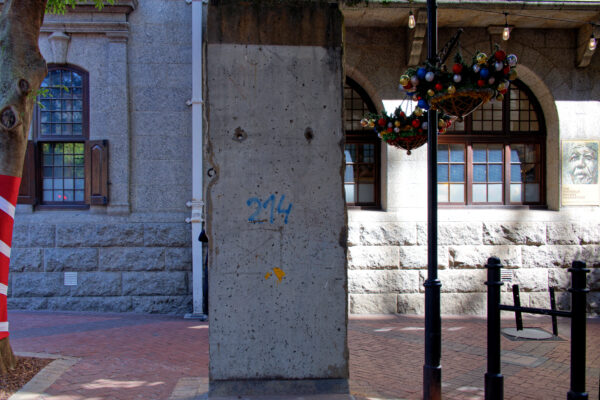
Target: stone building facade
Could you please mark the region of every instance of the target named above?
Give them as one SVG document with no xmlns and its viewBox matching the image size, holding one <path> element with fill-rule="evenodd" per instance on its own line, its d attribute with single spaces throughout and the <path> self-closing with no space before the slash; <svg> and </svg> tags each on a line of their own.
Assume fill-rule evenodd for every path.
<svg viewBox="0 0 600 400">
<path fill-rule="evenodd" d="M 193 270 L 201 267 L 202 257 L 193 257 L 192 247 L 197 240 L 187 220 L 192 198 L 192 60 L 192 6 L 183 0 L 117 1 L 101 11 L 81 6 L 63 16 L 46 16 L 40 43 L 41 51 L 52 67 L 77 67 L 89 76 L 89 133 L 85 141 L 104 141 L 108 152 L 106 204 L 87 203 L 74 207 L 44 207 L 42 136 L 33 128 L 31 137 L 36 155 L 31 161 L 36 169 L 29 204 L 18 205 L 10 270 L 9 306 L 14 309 L 86 310 L 96 311 L 182 313 L 192 312 Z M 439 206 L 439 273 L 442 284 L 442 312 L 449 314 L 483 314 L 485 310 L 485 263 L 488 256 L 497 255 L 511 273 L 507 279 L 520 285 L 522 304 L 547 307 L 549 303 L 548 286 L 558 287 L 561 307 L 568 307 L 569 265 L 573 259 L 583 259 L 590 268 L 589 312 L 600 312 L 600 204 L 564 206 L 561 201 L 560 147 L 563 140 L 600 140 L 600 61 L 598 54 L 586 52 L 582 43 L 589 37 L 589 22 L 597 22 L 598 2 L 579 2 L 561 11 L 548 4 L 544 10 L 513 9 L 503 2 L 476 2 L 477 6 L 497 12 L 487 14 L 459 7 L 452 1 L 440 1 L 440 48 L 461 25 L 465 28 L 460 43 L 465 53 L 490 49 L 493 42 L 502 42 L 495 27 L 504 23 L 503 6 L 515 15 L 542 12 L 549 16 L 561 14 L 566 22 L 514 17 L 511 37 L 502 47 L 519 56 L 518 74 L 544 122 L 542 201 L 535 205 Z M 427 257 L 426 218 L 426 148 L 415 149 L 411 154 L 382 144 L 378 147 L 379 173 L 375 207 L 348 207 L 348 279 L 350 313 L 423 313 Z M 341 5 L 345 20 L 345 74 L 378 111 L 389 102 L 404 99 L 396 84 L 401 73 L 410 65 L 424 61 L 426 50 L 423 41 L 424 3 L 414 2 L 417 30 L 406 29 L 410 3 L 379 4 L 371 1 L 369 7 Z M 210 98 L 204 106 L 204 126 L 210 126 Z"/>
</svg>

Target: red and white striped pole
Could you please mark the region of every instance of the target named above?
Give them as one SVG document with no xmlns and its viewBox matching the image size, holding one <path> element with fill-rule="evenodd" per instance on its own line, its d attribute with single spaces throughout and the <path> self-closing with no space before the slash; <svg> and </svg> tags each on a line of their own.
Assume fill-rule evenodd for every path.
<svg viewBox="0 0 600 400">
<path fill-rule="evenodd" d="M 21 179 L 20 177 L 16 177 L 4 175 L 0 175 L 0 340 L 9 337 L 9 330 L 7 316 L 7 297 L 9 268 L 13 230 L 15 210 Z"/>
</svg>

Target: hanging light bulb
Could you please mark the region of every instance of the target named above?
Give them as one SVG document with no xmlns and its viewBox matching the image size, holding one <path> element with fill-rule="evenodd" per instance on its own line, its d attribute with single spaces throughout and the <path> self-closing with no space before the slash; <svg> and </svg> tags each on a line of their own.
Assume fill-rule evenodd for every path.
<svg viewBox="0 0 600 400">
<path fill-rule="evenodd" d="M 596 51 L 597 41 L 593 33 L 592 34 L 589 41 L 588 45 L 588 49 L 591 51 Z"/>
<path fill-rule="evenodd" d="M 408 25 L 408 26 L 410 29 L 414 29 L 416 25 L 416 22 L 414 14 L 413 13 L 411 9 L 409 12 Z"/>
<path fill-rule="evenodd" d="M 509 40 L 510 36 L 510 28 L 509 28 L 507 19 L 508 13 L 504 12 L 505 18 L 505 27 L 504 27 L 502 35 L 502 39 L 505 41 Z"/>
</svg>

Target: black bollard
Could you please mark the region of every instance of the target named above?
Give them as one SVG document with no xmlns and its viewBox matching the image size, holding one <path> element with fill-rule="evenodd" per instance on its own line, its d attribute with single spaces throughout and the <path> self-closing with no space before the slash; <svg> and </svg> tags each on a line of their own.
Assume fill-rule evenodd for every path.
<svg viewBox="0 0 600 400">
<path fill-rule="evenodd" d="M 585 268 L 586 266 L 585 262 L 579 261 L 573 261 L 572 266 L 569 270 L 572 275 L 572 287 L 570 290 L 572 299 L 571 304 L 571 375 L 570 390 L 567 395 L 567 400 L 588 400 L 588 394 L 585 390 L 586 364 L 586 323 L 587 293 L 590 290 L 586 288 L 586 275 L 590 270 Z"/>
<path fill-rule="evenodd" d="M 503 400 L 503 377 L 501 373 L 501 360 L 500 353 L 501 349 L 500 326 L 500 288 L 503 284 L 501 281 L 501 264 L 499 258 L 495 257 L 489 257 L 486 266 L 488 273 L 488 279 L 485 283 L 488 287 L 487 320 L 487 338 L 488 350 L 487 371 L 485 375 L 485 400 Z"/>
</svg>

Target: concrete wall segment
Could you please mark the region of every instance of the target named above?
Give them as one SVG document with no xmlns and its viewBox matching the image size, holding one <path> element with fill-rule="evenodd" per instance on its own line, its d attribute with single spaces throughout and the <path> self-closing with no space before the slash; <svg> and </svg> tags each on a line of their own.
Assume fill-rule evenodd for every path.
<svg viewBox="0 0 600 400">
<path fill-rule="evenodd" d="M 340 32 L 335 7 L 313 4 L 289 9 L 252 4 L 234 8 L 219 5 L 209 7 L 207 62 L 209 118 L 209 163 L 217 172 L 208 186 L 207 197 L 210 275 L 210 375 L 213 382 L 236 379 L 276 379 L 347 378 L 346 305 L 346 252 L 347 230 L 342 188 L 342 79 L 340 42 L 311 41 L 324 33 L 320 28 L 322 23 L 331 24 L 329 33 Z M 291 20 L 307 21 L 306 16 L 315 16 L 310 40 L 298 43 L 298 31 L 289 30 Z M 270 214 L 271 204 L 281 204 L 280 211 Z M 225 26 L 231 29 L 218 31 Z"/>
</svg>

